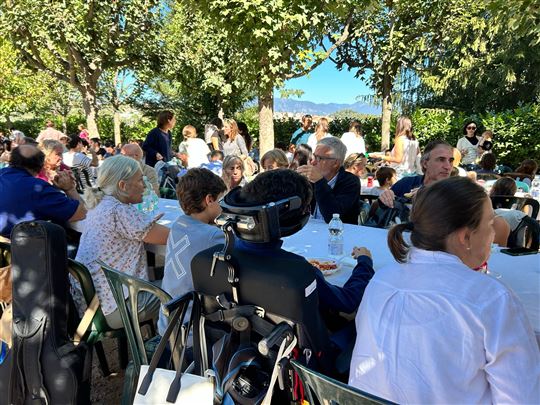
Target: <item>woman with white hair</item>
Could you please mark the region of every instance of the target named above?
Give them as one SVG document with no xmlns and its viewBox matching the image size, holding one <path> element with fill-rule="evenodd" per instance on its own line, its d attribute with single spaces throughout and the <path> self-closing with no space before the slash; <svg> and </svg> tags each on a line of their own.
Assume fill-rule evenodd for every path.
<svg viewBox="0 0 540 405">
<path fill-rule="evenodd" d="M 76 259 L 87 267 L 92 276 L 103 312 L 110 327 L 115 328 L 123 327 L 120 315 L 104 274 L 97 261 L 100 260 L 117 270 L 142 279 L 147 280 L 147 264 L 144 243 L 166 245 L 169 229 L 156 223 L 160 216 L 152 217 L 137 210 L 135 205 L 141 202 L 145 186 L 140 166 L 135 160 L 125 156 L 118 155 L 104 160 L 99 169 L 96 187 L 86 189 L 84 199 L 89 210 Z M 159 308 L 159 301 L 150 294 L 142 292 L 139 296 L 140 320 L 146 320 L 156 316 Z M 81 311 L 84 307 L 80 287 L 74 282 L 74 298 Z"/>
<path fill-rule="evenodd" d="M 52 184 L 59 171 L 70 170 L 70 168 L 63 163 L 63 159 L 64 147 L 62 143 L 53 139 L 47 139 L 37 146 L 44 153 L 45 157 L 43 169 L 41 171 L 36 177 L 40 178 L 48 183 Z"/>
</svg>

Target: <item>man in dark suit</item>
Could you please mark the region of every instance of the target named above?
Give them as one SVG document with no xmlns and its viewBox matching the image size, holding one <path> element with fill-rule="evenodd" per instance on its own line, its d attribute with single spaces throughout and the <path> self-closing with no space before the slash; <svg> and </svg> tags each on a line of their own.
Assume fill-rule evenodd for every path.
<svg viewBox="0 0 540 405">
<path fill-rule="evenodd" d="M 172 111 L 163 111 L 158 114 L 157 121 L 157 127 L 151 130 L 147 135 L 142 147 L 146 154 L 146 164 L 150 166 L 154 167 L 157 162 L 161 160 L 167 162 L 173 157 L 172 146 L 172 141 L 170 131 L 175 127 L 176 120 Z"/>
<path fill-rule="evenodd" d="M 313 217 L 323 219 L 327 223 L 331 220 L 334 213 L 340 214 L 341 220 L 345 223 L 357 224 L 360 207 L 359 201 L 360 189 L 360 183 L 359 178 L 344 170 L 343 165 L 347 147 L 337 137 L 327 137 L 319 141 L 314 152 L 311 164 L 301 166 L 296 170 L 312 183 L 315 197 L 312 202 L 311 209 Z"/>
</svg>

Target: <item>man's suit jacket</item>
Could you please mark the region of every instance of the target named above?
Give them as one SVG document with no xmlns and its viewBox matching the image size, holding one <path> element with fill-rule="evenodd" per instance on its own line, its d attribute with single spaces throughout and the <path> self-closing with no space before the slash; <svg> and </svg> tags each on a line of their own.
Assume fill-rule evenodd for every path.
<svg viewBox="0 0 540 405">
<path fill-rule="evenodd" d="M 326 179 L 322 179 L 313 184 L 314 197 L 311 203 L 311 212 L 313 215 L 317 204 L 324 219 L 327 223 L 331 220 L 334 213 L 339 213 L 343 223 L 358 224 L 358 217 L 360 209 L 360 204 L 359 200 L 360 192 L 360 181 L 358 177 L 346 171 L 341 167 L 338 173 L 336 182 L 333 189 L 328 184 Z"/>
</svg>

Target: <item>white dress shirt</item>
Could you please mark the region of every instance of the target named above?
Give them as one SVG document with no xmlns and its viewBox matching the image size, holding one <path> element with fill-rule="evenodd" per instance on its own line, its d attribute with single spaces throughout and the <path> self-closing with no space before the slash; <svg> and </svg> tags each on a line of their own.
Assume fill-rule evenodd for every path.
<svg viewBox="0 0 540 405">
<path fill-rule="evenodd" d="M 346 156 L 347 157 L 353 153 L 359 153 L 366 154 L 365 142 L 363 136 L 358 136 L 353 132 L 347 132 L 342 135 L 341 140 L 346 146 L 347 149 Z"/>
<path fill-rule="evenodd" d="M 520 302 L 505 285 L 488 275 L 469 269 L 455 256 L 442 252 L 433 252 L 412 248 L 407 264 L 392 264 L 378 270 L 366 289 L 356 318 L 357 338 L 351 362 L 349 384 L 367 392 L 398 403 L 437 403 L 454 404 L 477 403 L 512 403 L 531 404 L 540 402 L 540 352 L 534 334 Z"/>
</svg>

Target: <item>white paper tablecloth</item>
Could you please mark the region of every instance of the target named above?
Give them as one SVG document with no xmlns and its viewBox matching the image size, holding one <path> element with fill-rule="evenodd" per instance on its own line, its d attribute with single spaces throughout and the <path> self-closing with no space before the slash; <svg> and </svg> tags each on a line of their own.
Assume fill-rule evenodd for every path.
<svg viewBox="0 0 540 405">
<path fill-rule="evenodd" d="M 540 344 L 540 254 L 521 256 L 511 256 L 495 251 L 488 261 L 488 268 L 493 272 L 499 273 L 501 276 L 499 280 L 509 286 L 519 298 L 523 305 Z M 365 246 L 372 252 L 375 271 L 386 265 L 395 262 L 387 246 L 387 230 L 344 224 L 344 253 L 349 256 L 354 246 Z M 327 246 L 328 234 L 327 226 L 323 221 L 315 220 L 310 220 L 306 227 L 299 232 L 284 239 L 284 249 L 294 252 L 307 258 L 314 257 L 328 257 L 328 250 Z M 349 277 L 355 262 L 345 258 L 345 264 L 341 271 L 328 277 L 328 281 L 337 285 L 343 285 Z"/>
</svg>

